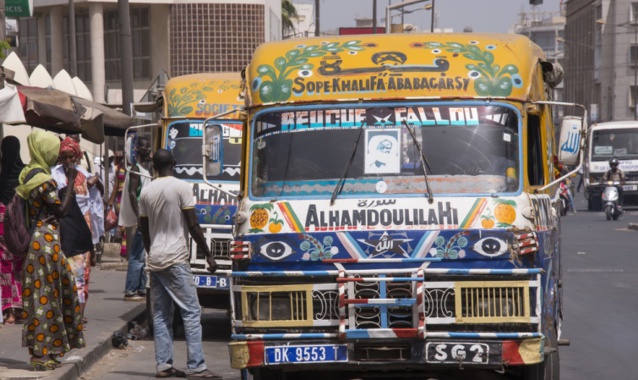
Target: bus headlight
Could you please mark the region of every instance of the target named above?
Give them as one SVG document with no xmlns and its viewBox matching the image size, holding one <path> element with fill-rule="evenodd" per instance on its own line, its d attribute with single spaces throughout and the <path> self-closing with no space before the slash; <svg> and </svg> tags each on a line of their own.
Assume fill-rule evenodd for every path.
<svg viewBox="0 0 638 380">
<path fill-rule="evenodd" d="M 500 298 L 499 296 L 494 298 L 486 299 L 482 300 L 476 304 L 476 315 L 483 317 L 505 317 L 514 316 L 514 305 L 511 299 Z"/>
</svg>

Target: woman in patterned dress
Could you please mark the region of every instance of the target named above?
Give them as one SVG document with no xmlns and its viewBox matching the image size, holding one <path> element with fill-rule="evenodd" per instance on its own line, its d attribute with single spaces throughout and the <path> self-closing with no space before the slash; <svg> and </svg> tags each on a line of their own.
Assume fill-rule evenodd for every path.
<svg viewBox="0 0 638 380">
<path fill-rule="evenodd" d="M 58 196 L 55 181 L 51 178 L 50 169 L 57 161 L 60 144 L 59 139 L 51 133 L 43 131 L 33 131 L 27 138 L 31 162 L 21 171 L 17 193 L 28 202 L 30 225 L 36 224 L 32 235 L 29 249 L 26 255 L 23 269 L 22 288 L 24 326 L 22 336 L 22 346 L 28 348 L 31 355 L 30 363 L 35 370 L 52 370 L 61 364 L 56 358 L 75 348 L 81 348 L 85 346 L 80 310 L 74 279 L 67 261 L 60 247 L 59 218 L 65 216 L 75 192 L 69 190 L 61 201 Z M 66 173 L 69 182 L 73 183 L 77 174 L 75 168 L 69 168 Z M 35 169 L 40 170 L 34 176 L 31 172 Z"/>
<path fill-rule="evenodd" d="M 102 196 L 98 186 L 99 176 L 91 174 L 78 164 L 82 156 L 82 151 L 78 142 L 71 137 L 67 137 L 61 142 L 58 160 L 59 164 L 51 169 L 51 176 L 56 182 L 60 196 L 73 187 L 75 195 L 66 217 L 61 220 L 60 233 L 62 237 L 62 248 L 74 276 L 81 308 L 80 312 L 84 317 L 84 312 L 88 298 L 91 267 L 95 265 L 96 258 L 93 245 L 99 243 L 99 237 L 104 234 L 102 214 L 104 213 Z M 73 167 L 78 172 L 74 182 L 68 183 L 65 173 L 68 167 Z M 83 324 L 88 323 L 83 317 Z"/>
</svg>

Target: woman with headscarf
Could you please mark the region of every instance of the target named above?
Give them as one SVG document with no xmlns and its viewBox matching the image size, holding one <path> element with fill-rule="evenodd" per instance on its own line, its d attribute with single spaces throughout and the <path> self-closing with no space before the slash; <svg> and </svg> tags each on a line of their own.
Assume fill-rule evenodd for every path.
<svg viewBox="0 0 638 380">
<path fill-rule="evenodd" d="M 15 190 L 18 185 L 18 179 L 21 171 L 25 166 L 20 156 L 20 142 L 18 138 L 14 136 L 6 136 L 2 141 L 0 147 L 1 157 L 0 186 L 0 284 L 1 304 L 4 323 L 12 324 L 21 317 L 22 300 L 21 295 L 22 290 L 20 282 L 22 265 L 22 258 L 13 255 L 6 247 L 4 241 L 4 215 L 6 207 L 15 194 Z"/>
<path fill-rule="evenodd" d="M 97 184 L 99 177 L 91 174 L 82 167 L 77 164 L 82 156 L 82 151 L 77 141 L 71 137 L 67 137 L 61 142 L 58 160 L 59 164 L 52 168 L 52 177 L 57 183 L 58 190 L 62 196 L 72 188 L 75 196 L 71 203 L 67 216 L 61 219 L 61 239 L 62 249 L 69 262 L 71 270 L 75 277 L 75 282 L 81 307 L 80 313 L 83 317 L 88 296 L 89 288 L 90 270 L 95 262 L 94 244 L 99 243 L 99 237 L 104 234 L 103 211 L 103 202 Z M 78 173 L 73 183 L 68 183 L 65 173 L 69 168 L 74 168 Z M 86 319 L 82 321 L 86 325 Z"/>
<path fill-rule="evenodd" d="M 31 161 L 20 173 L 17 193 L 27 201 L 30 225 L 35 224 L 23 269 L 22 289 L 24 326 L 22 336 L 22 346 L 28 348 L 31 355 L 30 363 L 35 370 L 52 370 L 61 364 L 56 358 L 74 348 L 81 348 L 85 346 L 82 321 L 75 283 L 66 258 L 61 250 L 59 227 L 59 218 L 65 216 L 70 206 L 74 193 L 72 188 L 61 200 L 58 196 L 56 181 L 52 179 L 50 167 L 57 162 L 60 144 L 59 139 L 51 133 L 37 130 L 28 135 L 27 140 Z M 68 168 L 65 173 L 68 181 L 74 183 L 77 174 L 74 168 Z"/>
</svg>

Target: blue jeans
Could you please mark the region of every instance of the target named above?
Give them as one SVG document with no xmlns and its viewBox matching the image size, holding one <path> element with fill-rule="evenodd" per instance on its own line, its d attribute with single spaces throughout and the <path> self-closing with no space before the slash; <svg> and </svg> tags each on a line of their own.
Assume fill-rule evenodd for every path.
<svg viewBox="0 0 638 380">
<path fill-rule="evenodd" d="M 186 264 L 177 264 L 158 272 L 151 272 L 151 298 L 154 312 L 153 319 L 155 354 L 157 366 L 157 371 L 165 371 L 173 366 L 173 335 L 172 326 L 174 311 L 174 304 L 180 308 L 183 321 L 187 346 L 187 367 L 189 373 L 200 372 L 207 369 L 203 354 L 202 341 L 201 310 L 193 277 L 190 267 Z"/>
<path fill-rule="evenodd" d="M 138 228 L 133 237 L 130 249 L 125 288 L 125 294 L 133 294 L 139 292 L 146 292 L 146 287 L 145 262 L 143 242 L 141 232 Z"/>
</svg>

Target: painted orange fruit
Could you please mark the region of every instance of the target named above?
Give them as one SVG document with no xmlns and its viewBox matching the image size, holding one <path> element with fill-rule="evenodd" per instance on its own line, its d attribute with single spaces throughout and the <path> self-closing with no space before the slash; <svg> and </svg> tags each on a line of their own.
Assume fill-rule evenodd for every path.
<svg viewBox="0 0 638 380">
<path fill-rule="evenodd" d="M 280 222 L 274 223 L 276 222 L 271 222 L 269 225 L 269 232 L 273 233 L 277 233 L 280 232 L 283 226 L 284 225 Z"/>
<path fill-rule="evenodd" d="M 515 221 L 516 217 L 515 203 L 511 201 L 505 201 L 498 204 L 494 209 L 494 216 L 499 223 L 510 225 Z"/>
<path fill-rule="evenodd" d="M 493 218 L 489 217 L 491 218 L 483 218 L 481 222 L 482 227 L 486 229 L 490 229 L 494 227 L 495 223 Z"/>
</svg>

